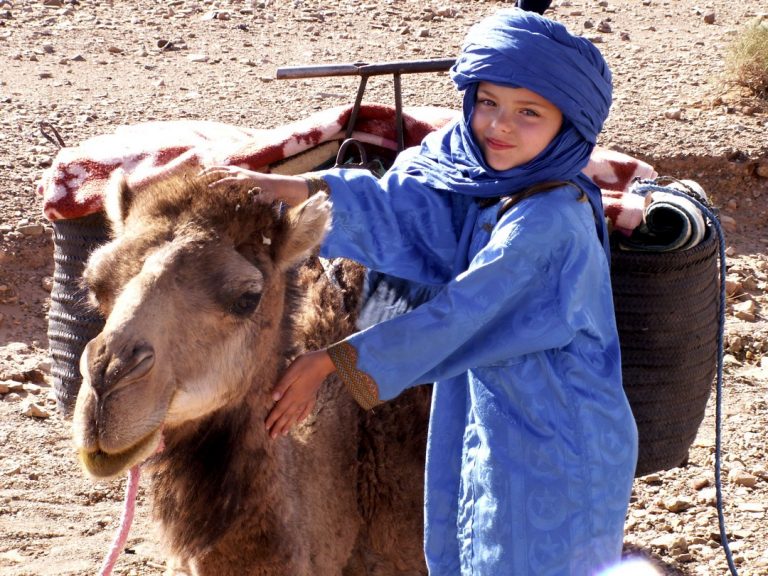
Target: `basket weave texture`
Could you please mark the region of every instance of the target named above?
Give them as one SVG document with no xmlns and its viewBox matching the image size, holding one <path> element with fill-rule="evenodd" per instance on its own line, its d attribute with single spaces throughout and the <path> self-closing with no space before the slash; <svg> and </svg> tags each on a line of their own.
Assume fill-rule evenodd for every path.
<svg viewBox="0 0 768 576">
<path fill-rule="evenodd" d="M 716 370 L 719 303 L 717 236 L 709 229 L 703 242 L 688 250 L 657 253 L 613 250 L 611 272 L 617 323 L 620 336 L 624 387 L 638 427 L 639 439 L 639 453 L 636 475 L 640 476 L 684 465 L 704 415 Z"/>
<path fill-rule="evenodd" d="M 102 212 L 81 218 L 54 222 L 54 277 L 51 298 L 48 327 L 49 346 L 52 365 L 52 375 L 58 410 L 65 416 L 71 415 L 81 382 L 79 360 L 86 344 L 101 331 L 105 320 L 87 304 L 86 292 L 81 283 L 82 274 L 89 254 L 97 247 L 108 240 L 108 228 Z"/>
<path fill-rule="evenodd" d="M 624 386 L 638 426 L 639 440 L 638 476 L 683 465 L 702 420 L 716 369 L 719 296 L 716 237 L 710 229 L 704 242 L 689 250 L 660 253 L 613 251 L 611 272 L 615 307 L 621 345 Z M 58 407 L 65 416 L 71 415 L 81 382 L 79 359 L 87 342 L 99 333 L 104 323 L 103 317 L 86 305 L 86 295 L 80 281 L 89 253 L 108 239 L 107 225 L 101 213 L 82 218 L 54 223 L 55 265 L 48 333 L 52 363 L 52 372 Z"/>
</svg>

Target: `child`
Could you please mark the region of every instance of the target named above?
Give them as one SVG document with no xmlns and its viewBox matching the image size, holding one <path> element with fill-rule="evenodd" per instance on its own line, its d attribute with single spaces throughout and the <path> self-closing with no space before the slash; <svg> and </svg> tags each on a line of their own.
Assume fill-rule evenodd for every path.
<svg viewBox="0 0 768 576">
<path fill-rule="evenodd" d="M 411 386 L 434 381 L 425 488 L 425 552 L 430 574 L 495 576 L 560 574 L 592 575 L 620 561 L 624 523 L 637 459 L 637 433 L 622 387 L 619 345 L 613 310 L 605 229 L 599 190 L 583 173 L 611 103 L 611 75 L 599 51 L 588 41 L 570 34 L 562 25 L 530 12 L 510 8 L 485 19 L 470 30 L 451 75 L 463 94 L 463 119 L 427 137 L 420 148 L 405 151 L 380 181 L 364 171 L 336 169 L 308 179 L 263 175 L 233 168 L 219 168 L 223 182 L 238 180 L 295 205 L 317 188 L 329 190 L 333 224 L 320 253 L 327 257 L 350 257 L 386 274 L 440 287 L 435 297 L 405 314 L 363 330 L 324 350 L 303 354 L 289 368 L 275 389 L 276 404 L 266 423 L 274 438 L 308 415 L 324 378 L 335 370 L 362 407 L 370 408 Z"/>
</svg>

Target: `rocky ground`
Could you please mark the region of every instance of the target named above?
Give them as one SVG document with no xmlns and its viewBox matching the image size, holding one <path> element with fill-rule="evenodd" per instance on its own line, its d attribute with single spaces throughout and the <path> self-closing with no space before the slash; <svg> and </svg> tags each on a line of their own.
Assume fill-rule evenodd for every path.
<svg viewBox="0 0 768 576">
<path fill-rule="evenodd" d="M 42 217 L 34 184 L 57 150 L 39 134 L 39 121 L 52 122 L 70 145 L 119 125 L 154 119 L 197 118 L 250 126 L 271 127 L 324 108 L 353 101 L 357 78 L 274 80 L 278 66 L 453 57 L 468 25 L 505 4 L 491 1 L 341 0 L 337 2 L 203 0 L 92 2 L 84 0 L 0 0 L 0 575 L 93 575 L 107 548 L 119 516 L 122 482 L 94 484 L 82 477 L 71 451 L 68 423 L 56 415 L 50 384 L 46 326 L 52 270 L 51 226 Z M 591 38 L 603 50 L 615 74 L 615 105 L 600 143 L 651 161 L 663 175 L 699 180 L 718 209 L 727 240 L 728 293 L 723 411 L 723 497 L 730 547 L 740 575 L 768 575 L 768 473 L 765 429 L 768 424 L 766 285 L 768 278 L 768 102 L 749 96 L 728 82 L 723 64 L 727 48 L 742 26 L 768 9 L 762 0 L 554 0 L 550 16 Z M 665 574 L 720 575 L 729 573 L 718 530 L 713 467 L 715 430 L 714 393 L 687 466 L 638 478 L 626 528 L 627 550 L 647 557 Z M 117 569 L 118 574 L 161 574 L 162 559 L 144 506 Z M 446 74 L 405 75 L 402 94 L 406 104 L 456 106 L 458 101 Z M 392 103 L 391 80 L 373 78 L 365 100 Z"/>
</svg>

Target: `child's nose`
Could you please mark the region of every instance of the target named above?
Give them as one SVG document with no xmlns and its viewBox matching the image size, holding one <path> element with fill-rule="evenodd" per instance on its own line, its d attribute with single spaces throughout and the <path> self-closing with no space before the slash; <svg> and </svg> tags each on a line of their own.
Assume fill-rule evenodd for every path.
<svg viewBox="0 0 768 576">
<path fill-rule="evenodd" d="M 495 116 L 493 124 L 495 129 L 502 131 L 508 132 L 512 130 L 514 125 L 512 116 L 513 115 L 503 111 L 499 111 L 499 113 Z"/>
</svg>

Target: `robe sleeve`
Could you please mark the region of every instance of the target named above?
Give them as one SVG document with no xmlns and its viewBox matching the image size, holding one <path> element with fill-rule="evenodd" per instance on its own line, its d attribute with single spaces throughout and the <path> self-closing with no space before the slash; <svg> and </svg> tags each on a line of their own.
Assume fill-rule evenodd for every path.
<svg viewBox="0 0 768 576">
<path fill-rule="evenodd" d="M 390 171 L 379 180 L 367 171 L 351 169 L 336 169 L 324 173 L 323 177 L 330 188 L 330 200 L 332 204 L 332 226 L 321 247 L 320 255 L 327 258 L 342 257 L 353 259 L 372 269 L 401 278 L 426 284 L 441 285 L 449 281 L 458 244 L 457 235 L 453 224 L 450 197 L 422 185 L 411 176 Z"/>
<path fill-rule="evenodd" d="M 414 310 L 353 335 L 328 349 L 340 376 L 359 403 L 367 408 L 394 397 L 410 386 L 447 379 L 473 368 L 520 361 L 525 355 L 566 346 L 573 339 L 578 318 L 589 317 L 580 309 L 583 289 L 588 290 L 594 278 L 604 277 L 606 263 L 604 254 L 595 237 L 591 214 L 579 218 L 560 211 L 552 193 L 523 202 L 508 212 L 494 229 L 487 244 L 475 255 L 467 271 L 450 281 L 437 296 Z M 578 204 L 572 197 L 557 200 Z M 580 204 L 581 209 L 589 210 L 588 205 Z"/>
</svg>

